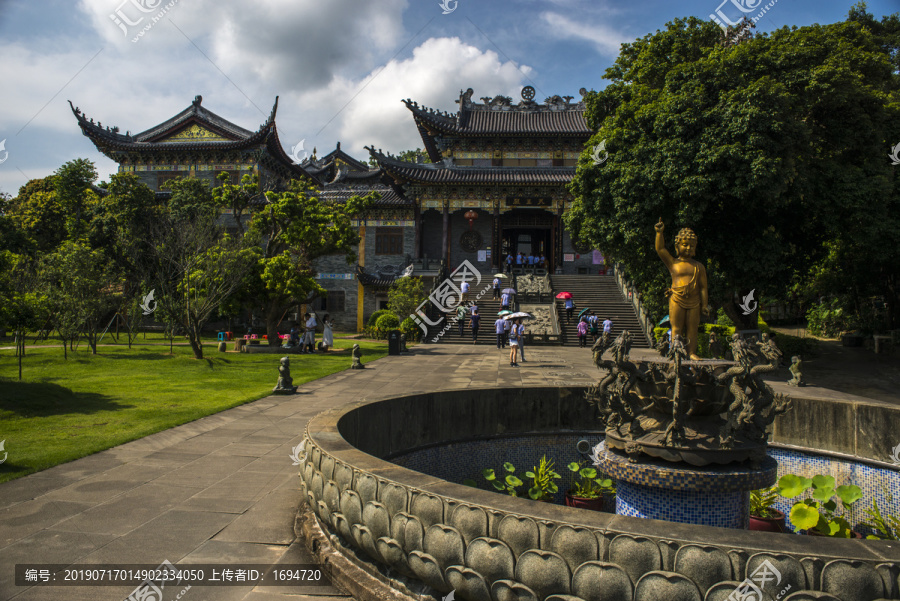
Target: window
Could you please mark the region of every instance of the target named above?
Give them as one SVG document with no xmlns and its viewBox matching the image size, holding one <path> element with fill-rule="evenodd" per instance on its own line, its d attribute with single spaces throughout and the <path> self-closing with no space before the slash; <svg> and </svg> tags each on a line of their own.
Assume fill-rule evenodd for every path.
<svg viewBox="0 0 900 601">
<path fill-rule="evenodd" d="M 322 305 L 321 310 L 330 313 L 345 312 L 345 291 L 339 290 L 328 290 L 326 298 L 322 299 Z"/>
<path fill-rule="evenodd" d="M 163 191 L 163 184 L 168 181 L 178 178 L 186 178 L 189 176 L 189 172 L 175 171 L 168 172 L 164 172 L 157 175 L 157 190 Z"/>
<path fill-rule="evenodd" d="M 386 255 L 399 255 L 403 254 L 403 228 L 399 227 L 377 227 L 375 234 L 375 254 Z"/>
</svg>

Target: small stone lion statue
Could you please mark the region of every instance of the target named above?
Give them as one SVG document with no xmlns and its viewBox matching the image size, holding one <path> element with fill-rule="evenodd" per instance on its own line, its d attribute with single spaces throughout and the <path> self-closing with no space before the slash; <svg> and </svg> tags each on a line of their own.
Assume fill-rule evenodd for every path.
<svg viewBox="0 0 900 601">
<path fill-rule="evenodd" d="M 361 361 L 362 353 L 359 344 L 354 344 L 351 354 L 352 358 L 352 362 L 351 369 L 364 369 L 365 367 Z"/>
<path fill-rule="evenodd" d="M 279 372 L 279 378 L 276 386 L 273 390 L 273 394 L 292 394 L 296 393 L 297 387 L 293 385 L 293 381 L 290 372 L 290 360 L 288 356 L 283 356 L 280 361 Z"/>
<path fill-rule="evenodd" d="M 802 362 L 799 356 L 794 355 L 791 359 L 791 365 L 789 369 L 793 377 L 787 383 L 792 386 L 801 387 L 806 385 L 803 379 L 802 372 Z"/>
</svg>

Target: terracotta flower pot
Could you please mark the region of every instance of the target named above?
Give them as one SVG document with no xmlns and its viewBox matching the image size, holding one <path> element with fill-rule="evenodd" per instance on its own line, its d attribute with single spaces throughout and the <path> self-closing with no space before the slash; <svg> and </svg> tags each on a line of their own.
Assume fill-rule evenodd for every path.
<svg viewBox="0 0 900 601">
<path fill-rule="evenodd" d="M 574 496 L 569 493 L 566 493 L 565 498 L 565 505 L 571 507 L 581 508 L 596 511 L 603 511 L 604 503 L 602 495 L 595 498 L 586 498 Z"/>
<path fill-rule="evenodd" d="M 786 531 L 785 524 L 785 516 L 782 512 L 770 508 L 770 511 L 775 514 L 775 517 L 765 517 L 750 515 L 750 519 L 749 530 L 763 531 L 783 533 Z"/>
</svg>

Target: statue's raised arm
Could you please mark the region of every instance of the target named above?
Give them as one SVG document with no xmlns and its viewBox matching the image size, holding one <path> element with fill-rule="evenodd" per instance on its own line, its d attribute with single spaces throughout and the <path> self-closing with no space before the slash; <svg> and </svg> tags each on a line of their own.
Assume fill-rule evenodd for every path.
<svg viewBox="0 0 900 601">
<path fill-rule="evenodd" d="M 655 237 L 655 249 L 666 266 L 671 270 L 674 259 L 665 247 L 664 234 L 664 224 L 661 218 L 655 225 L 656 236 Z"/>
</svg>

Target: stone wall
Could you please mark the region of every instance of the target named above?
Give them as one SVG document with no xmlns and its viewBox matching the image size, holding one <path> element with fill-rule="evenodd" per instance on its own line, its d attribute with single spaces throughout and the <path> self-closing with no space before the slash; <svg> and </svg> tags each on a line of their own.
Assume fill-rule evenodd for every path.
<svg viewBox="0 0 900 601">
<path fill-rule="evenodd" d="M 515 388 L 430 393 L 359 404 L 319 414 L 308 423 L 300 487 L 307 504 L 304 515 L 314 539 L 313 551 L 321 561 L 327 552 L 333 576 L 340 581 L 343 557 L 348 570 L 360 568 L 392 590 L 418 591 L 422 594 L 445 594 L 454 589 L 458 598 L 473 601 L 590 601 L 725 600 L 762 566 L 777 569 L 779 577 L 762 582 L 762 599 L 770 601 L 789 589 L 787 601 L 806 599 L 865 601 L 900 598 L 900 548 L 889 541 L 843 540 L 730 530 L 626 517 L 534 502 L 467 487 L 400 467 L 380 459 L 413 448 L 505 433 L 577 430 L 581 424 L 592 423 L 593 416 L 580 388 Z M 361 599 L 388 598 L 387 593 L 354 588 L 353 594 Z"/>
</svg>

